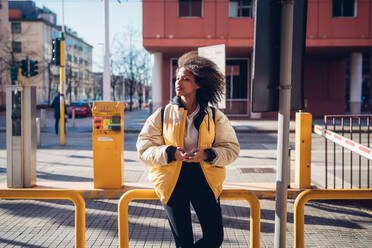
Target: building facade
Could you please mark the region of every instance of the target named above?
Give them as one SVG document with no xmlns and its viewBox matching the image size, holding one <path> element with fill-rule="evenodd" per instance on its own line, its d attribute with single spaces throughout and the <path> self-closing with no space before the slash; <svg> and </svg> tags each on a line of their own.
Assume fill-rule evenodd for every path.
<svg viewBox="0 0 372 248">
<path fill-rule="evenodd" d="M 9 73 L 10 69 L 9 63 L 10 59 L 10 55 L 9 50 L 10 52 L 9 32 L 8 11 L 8 0 L 0 0 L 0 107 L 5 106 L 6 100 L 5 95 L 6 97 L 6 85 L 10 85 L 10 77 Z"/>
<path fill-rule="evenodd" d="M 56 14 L 46 8 L 38 8 L 33 1 L 9 1 L 9 22 L 10 38 L 12 63 L 16 64 L 27 57 L 29 59 L 38 61 L 38 70 L 39 74 L 29 79 L 30 84 L 37 87 L 37 105 L 53 98 L 57 94 L 59 86 L 59 68 L 51 63 L 52 53 L 52 39 L 60 38 L 61 34 L 61 26 L 56 26 Z M 93 95 L 93 86 L 92 81 L 93 77 L 92 70 L 92 46 L 77 36 L 77 34 L 67 27 L 65 33 L 65 84 L 66 98 L 67 102 L 83 99 L 87 99 Z"/>
<path fill-rule="evenodd" d="M 225 44 L 226 48 L 226 107 L 225 111 L 230 117 L 249 118 L 260 116 L 250 112 L 251 75 L 254 32 L 254 0 L 179 0 L 175 1 L 165 0 L 143 0 L 143 45 L 152 54 L 153 64 L 153 101 L 155 106 L 165 105 L 174 94 L 175 71 L 178 57 L 184 53 L 205 46 Z M 306 43 L 306 52 L 304 66 L 304 94 L 305 110 L 316 116 L 326 114 L 357 113 L 361 111 L 372 112 L 371 62 L 372 38 L 372 1 L 366 0 L 308 0 Z"/>
</svg>

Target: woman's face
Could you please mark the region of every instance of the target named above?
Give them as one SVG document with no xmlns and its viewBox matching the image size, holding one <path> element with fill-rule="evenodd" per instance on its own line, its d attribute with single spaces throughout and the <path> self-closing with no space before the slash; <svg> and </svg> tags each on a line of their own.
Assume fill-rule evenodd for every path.
<svg viewBox="0 0 372 248">
<path fill-rule="evenodd" d="M 196 92 L 199 87 L 200 89 L 200 86 L 196 84 L 194 76 L 187 70 L 185 68 L 181 67 L 178 71 L 175 84 L 176 95 L 179 96 L 189 97 L 192 96 L 196 96 Z"/>
</svg>

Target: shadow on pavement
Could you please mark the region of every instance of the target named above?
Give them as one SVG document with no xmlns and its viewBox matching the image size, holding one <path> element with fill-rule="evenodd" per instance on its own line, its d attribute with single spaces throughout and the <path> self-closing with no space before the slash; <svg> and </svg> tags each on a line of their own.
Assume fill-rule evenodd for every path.
<svg viewBox="0 0 372 248">
<path fill-rule="evenodd" d="M 46 172 L 42 172 L 38 171 L 37 174 L 37 178 L 50 180 L 52 181 L 56 181 L 75 182 L 93 182 L 93 178 L 82 177 L 76 176 L 60 175 Z"/>
<path fill-rule="evenodd" d="M 42 248 L 47 246 L 43 246 L 37 245 L 38 246 L 32 245 L 28 244 L 30 243 L 17 241 L 1 238 L 0 239 L 0 245 L 2 244 L 14 246 L 20 247 L 37 248 Z"/>
</svg>

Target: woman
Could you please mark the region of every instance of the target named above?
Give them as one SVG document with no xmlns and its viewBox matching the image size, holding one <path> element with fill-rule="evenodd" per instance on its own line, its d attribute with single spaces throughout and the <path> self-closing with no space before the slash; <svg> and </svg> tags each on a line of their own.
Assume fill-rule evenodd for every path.
<svg viewBox="0 0 372 248">
<path fill-rule="evenodd" d="M 148 118 L 138 138 L 137 145 L 140 160 L 151 166 L 150 179 L 165 209 L 175 241 L 177 247 L 191 247 L 216 248 L 221 246 L 223 239 L 223 233 L 222 218 L 219 197 L 222 191 L 222 184 L 225 178 L 225 166 L 231 163 L 238 157 L 240 149 L 236 135 L 227 118 L 221 111 L 209 106 L 209 104 L 216 104 L 221 98 L 224 80 L 222 74 L 218 72 L 217 66 L 213 62 L 194 53 L 189 53 L 182 56 L 178 61 L 177 76 L 175 86 L 176 96 L 170 104 L 158 110 Z M 190 204 L 191 203 L 198 217 L 204 236 L 194 244 L 193 237 Z"/>
</svg>

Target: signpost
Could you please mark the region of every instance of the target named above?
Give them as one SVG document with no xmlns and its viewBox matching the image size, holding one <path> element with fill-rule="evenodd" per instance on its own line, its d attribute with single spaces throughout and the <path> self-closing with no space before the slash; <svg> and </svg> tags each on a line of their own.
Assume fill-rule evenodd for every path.
<svg viewBox="0 0 372 248">
<path fill-rule="evenodd" d="M 255 26 L 253 59 L 251 100 L 252 112 L 278 112 L 277 168 L 276 183 L 276 192 L 275 227 L 274 248 L 286 248 L 286 243 L 287 195 L 287 190 L 289 173 L 288 162 L 289 126 L 290 114 L 290 110 L 303 109 L 303 70 L 307 13 L 307 0 L 298 1 L 290 0 L 265 0 L 263 1 L 255 1 Z"/>
</svg>

